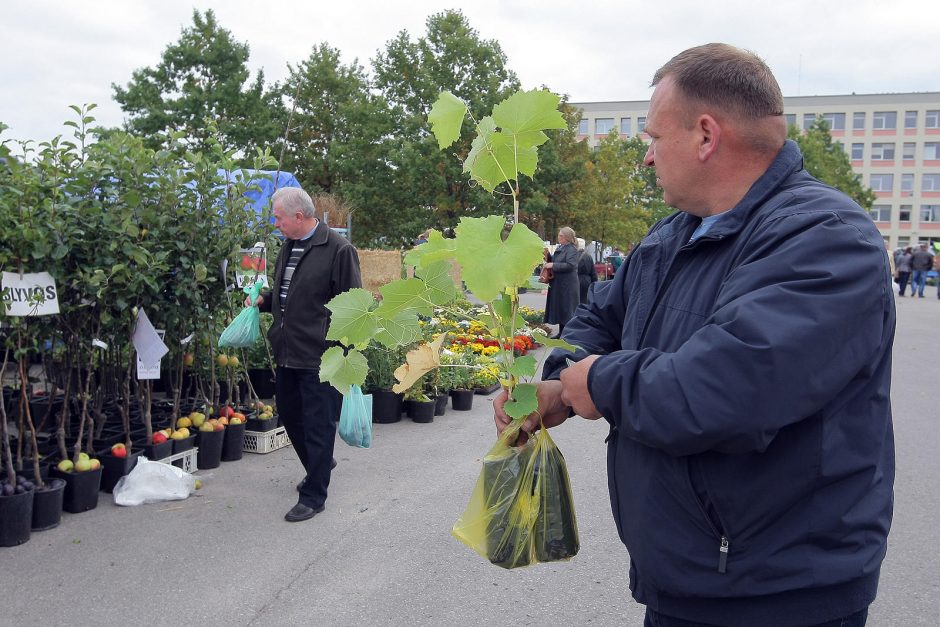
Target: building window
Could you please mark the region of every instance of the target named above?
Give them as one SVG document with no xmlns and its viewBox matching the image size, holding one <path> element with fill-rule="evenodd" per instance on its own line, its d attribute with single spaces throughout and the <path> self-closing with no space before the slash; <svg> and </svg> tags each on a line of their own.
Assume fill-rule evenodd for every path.
<svg viewBox="0 0 940 627">
<path fill-rule="evenodd" d="M 940 143 L 936 142 L 926 142 L 924 145 L 924 160 L 940 160 Z"/>
<path fill-rule="evenodd" d="M 614 118 L 597 118 L 595 121 L 595 133 L 598 135 L 606 135 L 613 129 L 614 125 Z"/>
<path fill-rule="evenodd" d="M 921 205 L 920 212 L 920 218 L 921 222 L 940 222 L 940 205 Z"/>
<path fill-rule="evenodd" d="M 629 136 L 631 133 L 631 118 L 627 117 L 623 117 L 625 118 L 620 118 L 620 130 L 619 128 L 621 134 Z"/>
<path fill-rule="evenodd" d="M 788 128 L 796 125 L 796 114 L 785 114 L 784 117 Z"/>
<path fill-rule="evenodd" d="M 911 222 L 911 217 L 912 205 L 901 205 L 899 209 L 899 222 Z"/>
<path fill-rule="evenodd" d="M 895 151 L 896 143 L 872 143 L 872 152 L 871 157 L 872 161 L 885 160 L 894 160 L 895 156 Z"/>
<path fill-rule="evenodd" d="M 863 130 L 865 128 L 866 116 L 866 112 L 855 112 L 853 115 L 853 129 L 859 130 Z"/>
<path fill-rule="evenodd" d="M 918 111 L 906 111 L 904 125 L 905 129 L 913 129 L 917 127 L 917 123 Z"/>
<path fill-rule="evenodd" d="M 878 130 L 892 130 L 897 128 L 897 112 L 893 111 L 883 111 L 873 113 L 873 129 Z"/>
<path fill-rule="evenodd" d="M 864 143 L 853 143 L 851 149 L 851 160 L 863 160 L 864 156 Z"/>
<path fill-rule="evenodd" d="M 925 116 L 925 127 L 929 129 L 935 129 L 940 128 L 940 110 L 927 110 Z"/>
<path fill-rule="evenodd" d="M 637 116 L 637 133 L 643 133 L 645 130 L 647 117 L 643 116 Z"/>
<path fill-rule="evenodd" d="M 922 174 L 922 192 L 940 191 L 940 174 Z"/>
<path fill-rule="evenodd" d="M 579 135 L 587 135 L 589 131 L 589 119 L 582 119 L 579 121 L 578 132 Z"/>
<path fill-rule="evenodd" d="M 890 222 L 891 218 L 890 216 L 891 210 L 891 205 L 873 205 L 870 211 L 870 214 L 873 220 L 877 222 Z"/>
<path fill-rule="evenodd" d="M 914 181 L 914 173 L 906 173 L 901 175 L 901 192 L 909 193 L 913 193 Z"/>
<path fill-rule="evenodd" d="M 803 116 L 803 130 L 808 131 L 816 119 L 816 113 L 804 113 Z"/>
<path fill-rule="evenodd" d="M 913 142 L 905 142 L 903 145 L 902 155 L 902 159 L 907 160 L 913 160 L 915 153 L 915 148 L 916 144 Z"/>
<path fill-rule="evenodd" d="M 870 188 L 876 192 L 889 192 L 893 191 L 893 174 L 870 174 Z"/>
<path fill-rule="evenodd" d="M 823 113 L 822 118 L 828 123 L 830 131 L 841 131 L 845 130 L 845 113 Z"/>
</svg>

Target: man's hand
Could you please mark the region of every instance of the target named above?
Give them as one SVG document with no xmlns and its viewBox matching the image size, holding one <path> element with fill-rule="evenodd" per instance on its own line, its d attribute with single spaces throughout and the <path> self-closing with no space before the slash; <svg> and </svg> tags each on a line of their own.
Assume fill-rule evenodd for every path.
<svg viewBox="0 0 940 627">
<path fill-rule="evenodd" d="M 539 428 L 540 424 L 548 428 L 556 426 L 565 421 L 569 415 L 569 406 L 562 401 L 562 384 L 558 381 L 545 381 L 538 384 L 537 394 L 538 408 L 537 412 L 527 417 L 523 424 L 516 444 L 521 445 L 526 442 L 530 434 Z M 494 401 L 494 419 L 499 435 L 507 428 L 513 419 L 504 412 L 504 404 L 509 400 L 507 391 L 503 390 Z"/>
<path fill-rule="evenodd" d="M 573 408 L 576 414 L 584 418 L 593 420 L 598 419 L 601 415 L 594 404 L 588 388 L 588 374 L 591 366 L 598 357 L 597 355 L 590 355 L 584 359 L 573 363 L 562 371 L 560 377 L 562 386 L 561 399 L 562 403 Z"/>
<path fill-rule="evenodd" d="M 259 294 L 256 298 L 254 304 L 256 306 L 260 306 L 264 301 L 264 297 Z M 252 304 L 249 297 L 245 297 L 244 306 L 247 307 L 252 306 Z"/>
</svg>

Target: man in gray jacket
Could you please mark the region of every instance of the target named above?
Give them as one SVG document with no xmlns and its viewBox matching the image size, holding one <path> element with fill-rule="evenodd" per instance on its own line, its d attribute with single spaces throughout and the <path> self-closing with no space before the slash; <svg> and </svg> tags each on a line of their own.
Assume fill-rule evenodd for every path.
<svg viewBox="0 0 940 627">
<path fill-rule="evenodd" d="M 916 293 L 920 298 L 924 297 L 927 274 L 933 268 L 933 256 L 928 250 L 926 243 L 921 243 L 918 248 L 913 252 L 911 264 L 912 268 L 912 296 Z M 940 291 L 937 296 L 940 297 Z"/>
<path fill-rule="evenodd" d="M 331 475 L 336 427 L 341 408 L 342 395 L 330 385 L 320 381 L 319 371 L 321 356 L 330 345 L 326 338 L 330 313 L 325 306 L 333 297 L 351 288 L 362 286 L 357 251 L 347 240 L 319 222 L 310 196 L 300 188 L 281 188 L 272 197 L 275 225 L 286 238 L 276 261 L 276 271 L 272 291 L 260 294 L 258 303 L 261 310 L 273 312 L 274 322 L 268 334 L 277 368 L 276 395 L 278 410 L 292 444 L 307 474 L 298 487 L 299 501 L 284 517 L 289 522 L 307 520 L 323 510 Z"/>
</svg>

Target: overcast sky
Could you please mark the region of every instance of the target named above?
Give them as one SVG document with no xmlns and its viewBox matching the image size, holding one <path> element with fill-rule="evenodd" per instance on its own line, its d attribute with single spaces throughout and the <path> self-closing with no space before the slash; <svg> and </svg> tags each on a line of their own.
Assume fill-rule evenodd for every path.
<svg viewBox="0 0 940 627">
<path fill-rule="evenodd" d="M 1 138 L 46 140 L 66 130 L 60 123 L 71 116 L 68 105 L 95 101 L 100 124 L 119 125 L 124 117 L 112 98 L 111 83 L 127 84 L 134 69 L 157 64 L 164 47 L 178 39 L 182 28 L 191 24 L 192 9 L 213 8 L 221 25 L 251 47 L 250 67 L 263 68 L 268 81 L 284 79 L 288 66 L 306 58 L 314 45 L 324 41 L 343 52 L 345 63 L 357 58 L 367 69 L 374 54 L 401 30 L 408 30 L 414 40 L 424 33 L 427 15 L 450 8 L 460 8 L 483 39 L 497 39 L 526 89 L 544 84 L 574 101 L 641 100 L 650 98 L 649 80 L 654 71 L 679 50 L 710 41 L 723 41 L 753 50 L 764 58 L 775 73 L 785 96 L 922 91 L 940 91 L 940 2 L 923 0 L 799 0 L 778 2 L 675 0 L 646 1 L 620 0 L 478 0 L 471 2 L 427 0 L 278 1 L 132 0 L 93 0 L 86 2 L 39 0 L 7 0 L 2 3 L 3 44 L 0 61 L 0 121 L 11 127 Z"/>
</svg>

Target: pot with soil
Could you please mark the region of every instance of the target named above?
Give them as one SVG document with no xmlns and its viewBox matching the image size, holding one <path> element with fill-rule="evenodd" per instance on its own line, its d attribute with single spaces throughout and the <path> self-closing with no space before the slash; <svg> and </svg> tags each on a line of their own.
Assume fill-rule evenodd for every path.
<svg viewBox="0 0 940 627">
<path fill-rule="evenodd" d="M 60 523 L 64 500 L 65 480 L 58 478 L 48 480 L 42 488 L 37 488 L 34 495 L 31 527 L 32 531 L 43 531 L 57 527 Z"/>
</svg>

